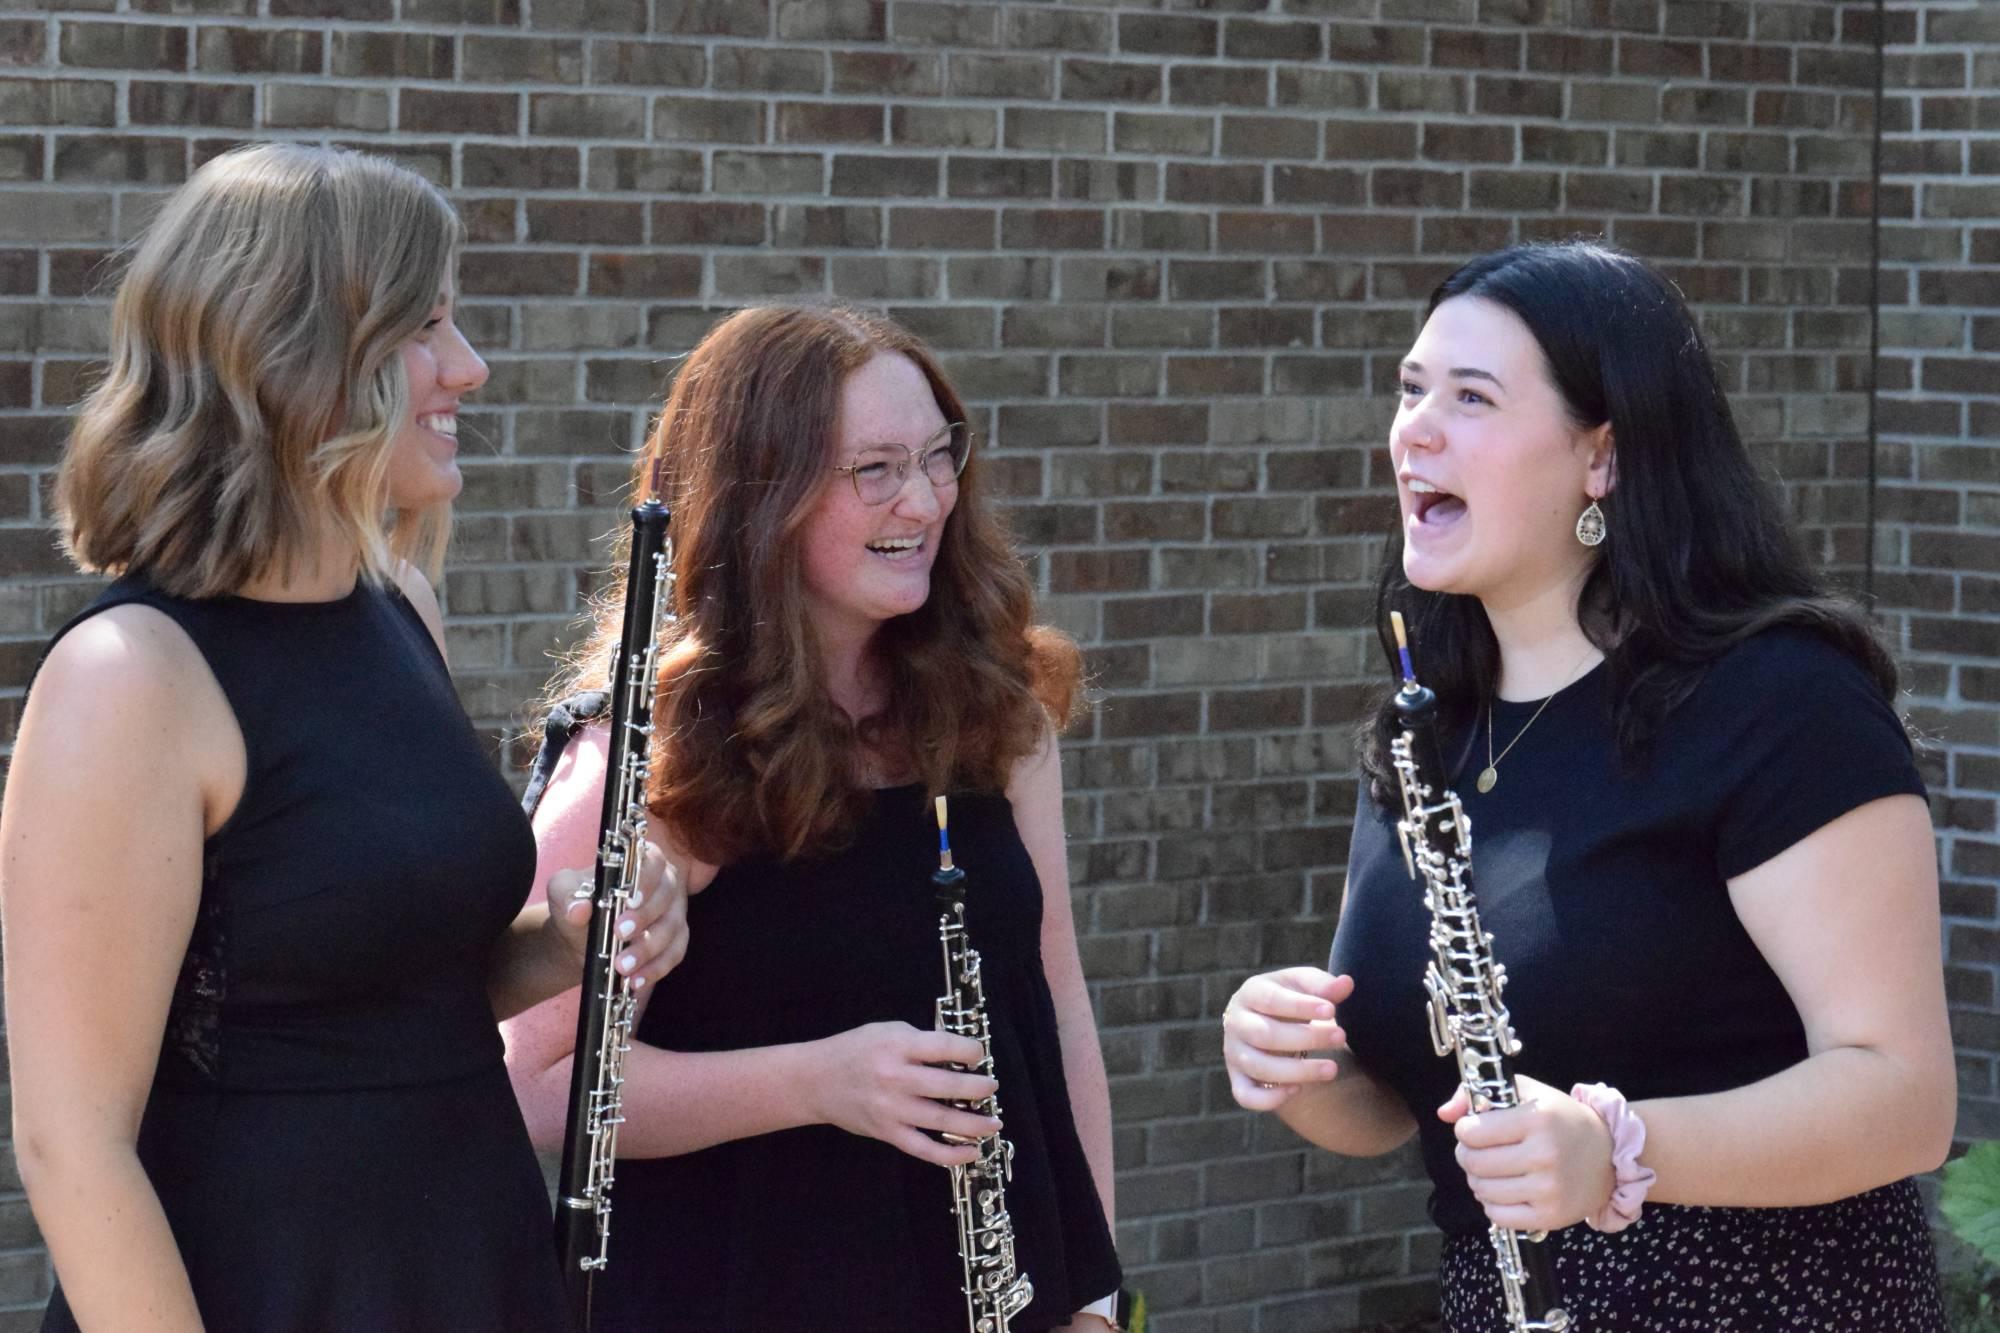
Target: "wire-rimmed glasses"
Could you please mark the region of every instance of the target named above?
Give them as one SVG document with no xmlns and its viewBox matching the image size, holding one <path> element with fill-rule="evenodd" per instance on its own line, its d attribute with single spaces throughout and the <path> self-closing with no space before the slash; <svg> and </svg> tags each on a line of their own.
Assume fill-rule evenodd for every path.
<svg viewBox="0 0 2000 1333">
<path fill-rule="evenodd" d="M 913 461 L 934 488 L 941 490 L 955 485 L 970 456 L 974 433 L 966 422 L 949 423 L 915 449 L 893 442 L 872 443 L 859 450 L 848 464 L 835 466 L 832 470 L 848 474 L 858 496 L 865 504 L 876 505 L 888 502 L 901 492 Z"/>
</svg>

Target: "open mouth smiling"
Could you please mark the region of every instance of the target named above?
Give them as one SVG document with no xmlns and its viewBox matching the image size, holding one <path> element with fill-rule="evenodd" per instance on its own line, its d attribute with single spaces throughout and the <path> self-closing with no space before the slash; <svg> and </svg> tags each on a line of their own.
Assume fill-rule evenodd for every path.
<svg viewBox="0 0 2000 1333">
<path fill-rule="evenodd" d="M 922 534 L 910 537 L 877 539 L 867 543 L 867 548 L 873 553 L 891 560 L 907 559 L 921 552 L 925 544 Z"/>
<path fill-rule="evenodd" d="M 1411 516 L 1418 525 L 1444 524 L 1453 521 L 1465 514 L 1465 502 L 1460 498 L 1420 479 L 1411 478 L 1406 482 L 1411 499 Z"/>
</svg>

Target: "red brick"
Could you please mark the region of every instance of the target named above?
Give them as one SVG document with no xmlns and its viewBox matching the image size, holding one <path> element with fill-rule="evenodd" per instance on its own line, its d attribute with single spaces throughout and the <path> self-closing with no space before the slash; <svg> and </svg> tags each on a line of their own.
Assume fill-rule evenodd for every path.
<svg viewBox="0 0 2000 1333">
<path fill-rule="evenodd" d="M 161 82 L 133 79 L 128 92 L 129 117 L 134 125 L 248 129 L 254 122 L 255 88 L 252 84 Z"/>
<path fill-rule="evenodd" d="M 467 143 L 461 152 L 462 178 L 465 187 L 480 189 L 576 189 L 580 181 L 580 153 L 576 148 L 551 146 L 519 147 L 491 144 Z"/>
<path fill-rule="evenodd" d="M 1320 128 L 1317 120 L 1304 117 L 1224 115 L 1220 154 L 1231 158 L 1312 159 L 1320 157 Z"/>
<path fill-rule="evenodd" d="M 711 60 L 711 83 L 716 89 L 792 93 L 818 93 L 824 91 L 827 80 L 827 61 L 825 52 L 811 49 L 723 46 L 715 48 Z"/>
<path fill-rule="evenodd" d="M 367 132 L 386 132 L 390 122 L 390 101 L 387 89 L 326 84 L 277 83 L 266 85 L 263 113 L 264 124 L 276 128 L 334 129 Z"/>
<path fill-rule="evenodd" d="M 1335 22 L 1329 25 L 1329 58 L 1335 62 L 1372 66 L 1387 64 L 1419 65 L 1424 62 L 1426 42 L 1424 28 Z"/>
<path fill-rule="evenodd" d="M 453 40 L 444 34 L 376 32 L 337 30 L 331 36 L 331 71 L 335 76 L 398 79 L 450 79 L 455 75 L 455 57 Z"/>
<path fill-rule="evenodd" d="M 1047 198 L 1052 192 L 1053 168 L 1046 158 L 952 157 L 946 161 L 946 191 L 952 198 Z"/>
<path fill-rule="evenodd" d="M 884 116 L 882 107 L 856 104 L 828 103 L 785 103 L 777 108 L 777 141 L 783 143 L 814 143 L 879 144 L 883 140 Z"/>
<path fill-rule="evenodd" d="M 1431 63 L 1437 67 L 1512 71 L 1523 67 L 1523 39 L 1519 33 L 1487 30 L 1434 29 L 1431 36 Z"/>
<path fill-rule="evenodd" d="M 1061 97 L 1066 101 L 1161 102 L 1164 85 L 1162 67 L 1156 63 L 1121 62 L 1079 59 L 1064 59 L 1061 71 Z"/>
<path fill-rule="evenodd" d="M 115 184 L 175 184 L 187 178 L 187 147 L 183 140 L 150 137 L 103 135 L 65 135 L 56 137 L 51 176 L 58 182 L 103 182 Z"/>
<path fill-rule="evenodd" d="M 1168 77 L 1169 99 L 1175 106 L 1218 106 L 1263 107 L 1269 102 L 1270 71 L 1262 66 L 1216 66 L 1186 64 L 1171 66 Z"/>
<path fill-rule="evenodd" d="M 1177 202 L 1206 203 L 1240 206 L 1261 204 L 1264 200 L 1264 169 L 1260 166 L 1231 166 L 1173 163 L 1168 166 L 1166 177 L 1166 199 Z"/>
<path fill-rule="evenodd" d="M 398 127 L 411 132 L 457 134 L 498 132 L 512 134 L 519 124 L 520 95 L 507 92 L 471 92 L 406 87 L 399 96 Z"/>
<path fill-rule="evenodd" d="M 194 67 L 202 72 L 225 73 L 320 74 L 324 63 L 324 34 L 305 29 L 240 29 L 216 27 L 198 28 Z"/>
<path fill-rule="evenodd" d="M 1088 250 L 1103 249 L 1107 237 L 1103 211 L 1091 209 L 1017 208 L 1005 210 L 1002 215 L 1002 245 L 1010 249 L 1031 249 Z"/>
<path fill-rule="evenodd" d="M 954 96 L 969 98 L 987 98 L 1017 100 L 1046 100 L 1052 95 L 1055 81 L 1054 63 L 1049 58 L 1038 56 L 994 55 L 954 55 L 947 58 L 947 85 Z"/>
<path fill-rule="evenodd" d="M 1003 43 L 1014 50 L 1045 49 L 1081 52 L 1106 52 L 1113 44 L 1110 15 L 1084 12 L 1071 13 L 1032 8 L 1009 8 L 1003 12 Z"/>
<path fill-rule="evenodd" d="M 1219 51 L 1220 25 L 1217 20 L 1203 17 L 1167 14 L 1128 13 L 1117 15 L 1117 46 L 1122 53 L 1133 54 L 1192 57 L 1214 57 Z"/>
<path fill-rule="evenodd" d="M 989 209 L 894 207 L 889 210 L 889 246 L 898 249 L 993 249 L 997 242 L 997 212 Z"/>
<path fill-rule="evenodd" d="M 1321 26 L 1316 23 L 1234 18 L 1229 18 L 1224 29 L 1224 54 L 1233 59 L 1260 61 L 1292 61 L 1309 62 L 1321 59 L 1326 50 Z"/>
<path fill-rule="evenodd" d="M 601 85 L 637 85 L 647 88 L 691 88 L 700 86 L 707 74 L 707 57 L 702 47 L 647 41 L 608 39 L 593 39 L 588 44 L 587 53 L 591 82 Z"/>
<path fill-rule="evenodd" d="M 900 52 L 836 51 L 830 53 L 832 90 L 837 93 L 865 93 L 880 96 L 937 96 L 943 89 L 943 61 L 941 56 Z"/>
<path fill-rule="evenodd" d="M 938 163 L 930 156 L 898 157 L 879 155 L 836 155 L 832 162 L 832 194 L 885 198 L 906 197 L 935 197 L 938 193 Z"/>
<path fill-rule="evenodd" d="M 776 12 L 776 37 L 788 41 L 882 41 L 886 35 L 884 0 L 779 0 Z"/>
<path fill-rule="evenodd" d="M 188 32 L 184 27 L 120 22 L 82 22 L 66 18 L 59 27 L 57 47 L 61 64 L 72 67 L 158 71 L 178 71 L 187 68 Z M 0 21 L 0 65 L 38 65 L 44 63 L 46 28 L 42 21 Z"/>
<path fill-rule="evenodd" d="M 644 206 L 638 203 L 609 202 L 597 200 L 552 200 L 530 199 L 524 203 L 527 229 L 526 238 L 529 242 L 583 245 L 633 245 L 644 241 Z"/>
<path fill-rule="evenodd" d="M 772 29 L 771 0 L 656 0 L 654 22 L 656 32 L 680 35 L 746 37 L 769 37 Z"/>
<path fill-rule="evenodd" d="M 766 237 L 766 209 L 762 204 L 707 201 L 656 202 L 650 206 L 650 233 L 654 244 L 693 246 L 733 246 L 762 244 Z"/>
</svg>

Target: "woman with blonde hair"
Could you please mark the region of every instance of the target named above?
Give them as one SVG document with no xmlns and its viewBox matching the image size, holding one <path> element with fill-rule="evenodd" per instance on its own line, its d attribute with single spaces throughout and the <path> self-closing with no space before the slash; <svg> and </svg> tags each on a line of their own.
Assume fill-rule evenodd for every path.
<svg viewBox="0 0 2000 1333">
<path fill-rule="evenodd" d="M 24 1185 L 60 1277 L 45 1330 L 556 1330 L 564 1326 L 542 1183 L 503 1068 L 495 1022 L 580 978 L 583 930 L 572 871 L 553 895 L 566 911 L 524 906 L 534 868 L 532 834 L 454 697 L 432 584 L 455 494 L 457 407 L 487 374 L 452 319 L 459 222 L 438 190 L 377 158 L 300 146 L 262 144 L 216 158 L 171 199 L 134 254 L 114 301 L 109 371 L 79 412 L 55 488 L 65 542 L 79 567 L 120 577 L 51 642 L 26 707 L 0 821 L 14 1136 Z M 630 966 L 645 981 L 662 976 L 684 939 L 679 896 L 662 885 L 636 910 Z"/>
<path fill-rule="evenodd" d="M 672 518 L 675 622 L 662 646 L 648 806 L 690 897 L 691 950 L 683 967 L 652 993 L 626 1067 L 618 1176 L 609 1265 L 595 1283 L 601 1330 L 944 1330 L 968 1325 L 948 1168 L 974 1160 L 973 1142 L 999 1131 L 1014 1150 L 1005 1199 L 1032 1299 L 1011 1327 L 1101 1329 L 1120 1276 L 1110 1233 L 1111 1175 L 1108 1095 L 1068 902 L 1056 729 L 1070 720 L 1078 692 L 1079 653 L 1065 635 L 1034 623 L 1030 581 L 986 503 L 965 407 L 926 348 L 888 320 L 848 309 L 750 308 L 720 322 L 686 360 L 634 476 L 642 491 L 659 475 Z M 993 1093 L 976 1040 L 932 1029 L 944 980 L 932 873 L 939 864 L 931 798 L 945 794 L 971 941 L 980 954 L 1002 1123 L 962 1107 Z M 543 863 L 573 861 L 594 838 L 606 762 L 603 728 L 550 730 L 551 780 L 535 821 Z M 508 1025 L 509 1066 L 535 1138 L 560 1139 L 574 1030 L 574 1000 L 560 996 Z M 603 685 L 623 610 L 615 592 L 557 695 Z"/>
</svg>

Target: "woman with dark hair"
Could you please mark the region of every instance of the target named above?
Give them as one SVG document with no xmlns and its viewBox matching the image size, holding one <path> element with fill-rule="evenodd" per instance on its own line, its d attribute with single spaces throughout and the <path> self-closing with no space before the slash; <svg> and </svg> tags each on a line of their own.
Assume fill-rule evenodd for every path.
<svg viewBox="0 0 2000 1333">
<path fill-rule="evenodd" d="M 79 410 L 55 484 L 63 537 L 80 568 L 119 577 L 55 636 L 28 696 L 0 819 L 7 1027 L 15 1142 L 22 1181 L 60 1278 L 43 1329 L 228 1333 L 554 1331 L 566 1326 L 541 1175 L 506 1078 L 495 1020 L 578 983 L 588 905 L 574 900 L 575 871 L 546 895 L 564 910 L 524 905 L 535 866 L 531 831 L 455 697 L 433 587 L 459 479 L 456 413 L 487 371 L 454 322 L 459 219 L 433 185 L 379 157 L 270 143 L 219 155 L 168 200 L 133 252 L 112 306 L 109 368 Z M 679 894 L 651 888 L 626 919 L 630 975 L 657 981 L 684 940 Z"/>
<path fill-rule="evenodd" d="M 1925 1217 L 1911 1177 L 1942 1162 L 1953 1134 L 1954 1073 L 1939 959 L 1936 867 L 1925 793 L 1894 705 L 1896 672 L 1855 608 L 1828 595 L 1804 565 L 1747 457 L 1692 316 L 1662 276 L 1616 249 L 1581 242 L 1517 247 L 1472 261 L 1441 284 L 1406 361 L 1390 443 L 1402 518 L 1379 583 L 1378 621 L 1403 613 L 1422 680 L 1438 694 L 1445 763 L 1470 819 L 1478 908 L 1507 976 L 1506 1003 L 1520 1039 L 1520 1107 L 1471 1113 L 1453 1062 L 1433 1055 L 1425 1017 L 1430 915 L 1396 845 L 1400 797 L 1387 759 L 1397 714 L 1385 701 L 1362 738 L 1363 781 L 1330 972 L 1301 966 L 1251 978 L 1227 1006 L 1224 1045 L 1234 1098 L 1340 1153 L 1384 1153 L 1416 1133 L 1433 1183 L 1447 1328 L 1464 1333 L 1504 1327 L 1488 1226 L 1547 1232 L 1564 1304 L 1581 1331 L 1864 1327 L 1928 1333 L 1944 1327 Z"/>
<path fill-rule="evenodd" d="M 942 1330 L 967 1326 L 949 1168 L 973 1161 L 973 1142 L 999 1131 L 1013 1146 L 1005 1199 L 1031 1299 L 1013 1329 L 1102 1329 L 1120 1274 L 1112 1244 L 1109 1097 L 1070 915 L 1055 734 L 1076 707 L 1080 655 L 1065 635 L 1034 623 L 1030 581 L 987 504 L 965 407 L 924 345 L 888 320 L 850 309 L 769 307 L 744 310 L 720 322 L 686 359 L 634 475 L 641 491 L 659 477 L 671 514 L 674 622 L 661 645 L 648 809 L 691 895 L 688 960 L 649 996 L 625 1070 L 623 1123 L 609 1265 L 595 1280 L 600 1330 Z M 932 871 L 939 865 L 931 797 L 949 794 L 951 840 L 966 877 L 966 926 L 980 956 L 1002 1123 L 955 1105 L 991 1095 L 995 1080 L 947 1067 L 977 1064 L 979 1042 L 933 1029 L 944 980 Z M 536 825 L 544 863 L 573 862 L 594 840 L 605 767 L 604 729 L 552 721 Z M 575 1024 L 574 998 L 556 998 L 509 1025 L 509 1065 L 533 1135 L 548 1146 L 561 1140 Z M 622 589 L 614 589 L 556 697 L 603 686 L 620 633 Z"/>
</svg>

